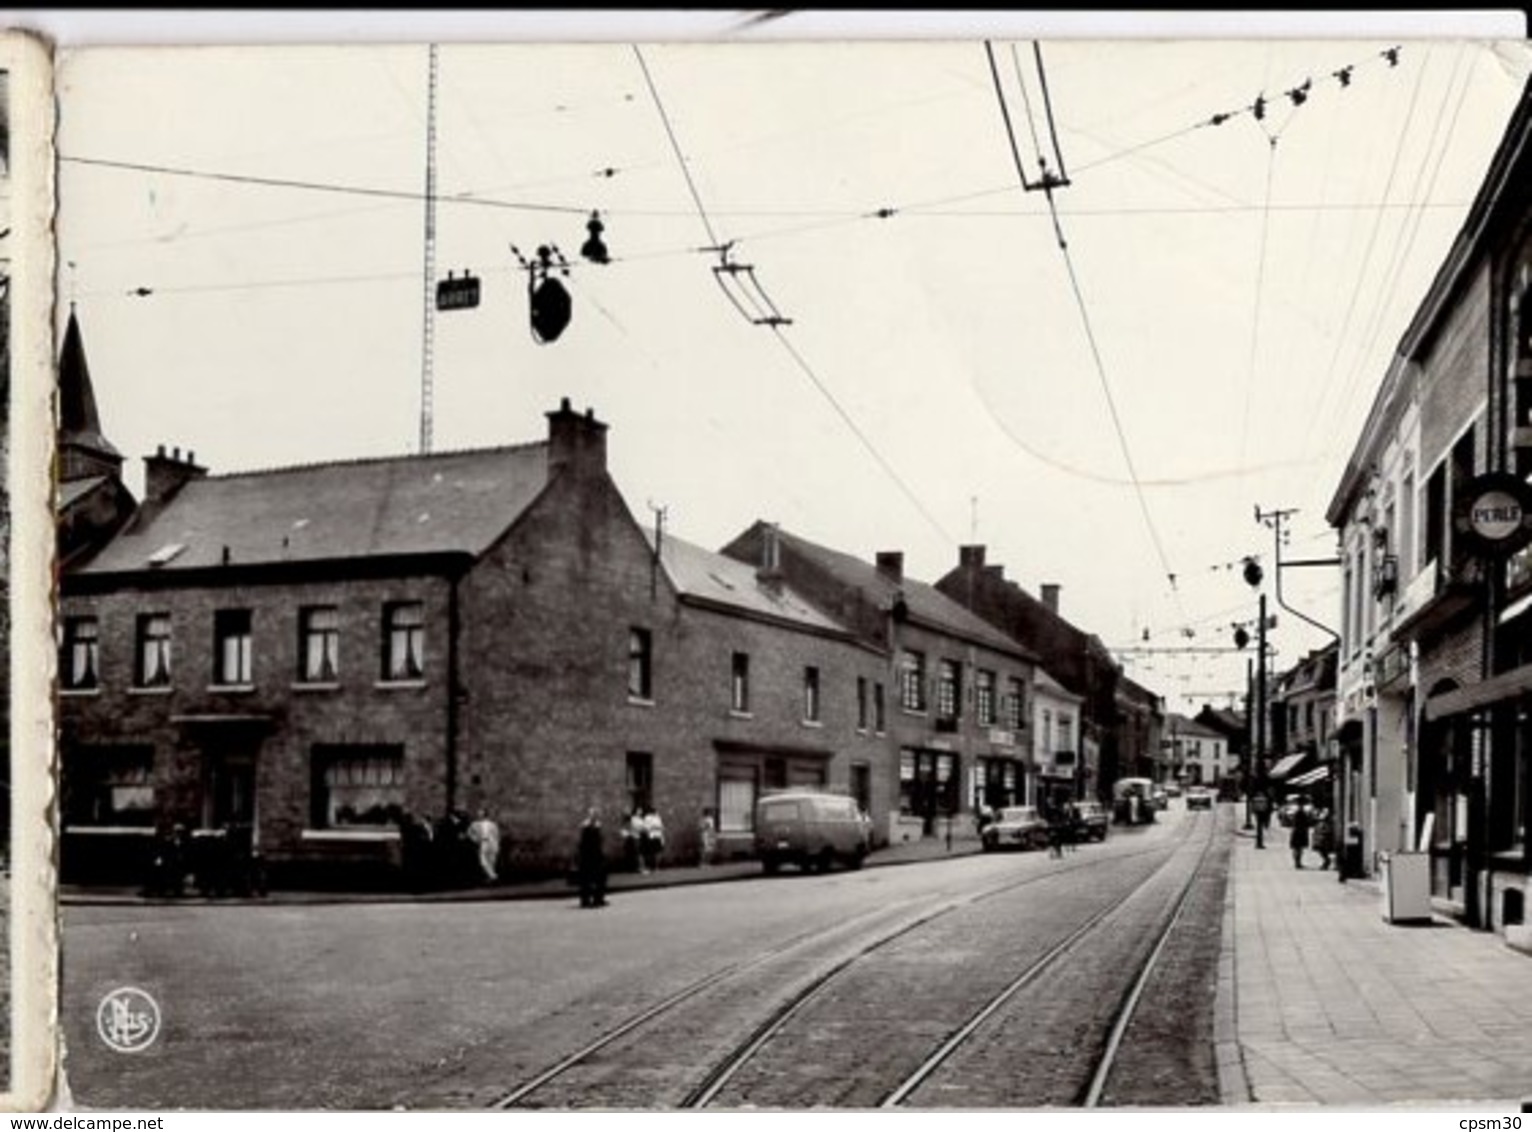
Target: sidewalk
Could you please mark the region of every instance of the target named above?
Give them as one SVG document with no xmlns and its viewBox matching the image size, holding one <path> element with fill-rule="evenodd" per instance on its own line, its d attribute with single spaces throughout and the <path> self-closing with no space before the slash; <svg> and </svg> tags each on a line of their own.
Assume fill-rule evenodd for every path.
<svg viewBox="0 0 1532 1132">
<path fill-rule="evenodd" d="M 372 903 L 458 902 L 542 899 L 576 899 L 576 891 L 566 880 L 557 878 L 540 881 L 505 883 L 472 888 L 416 893 L 277 890 L 262 898 L 206 898 L 193 895 L 180 898 L 144 898 L 136 888 L 61 885 L 60 904 L 73 906 L 160 903 L 196 905 L 280 904 L 284 905 Z M 650 873 L 612 872 L 607 886 L 612 893 L 686 885 L 714 883 L 760 876 L 763 869 L 757 860 L 743 860 L 704 866 L 664 866 Z M 954 828 L 951 845 L 941 836 L 894 844 L 873 852 L 864 863 L 867 869 L 977 854 L 983 847 L 973 832 Z"/>
<path fill-rule="evenodd" d="M 1499 935 L 1476 932 L 1439 918 L 1428 926 L 1391 925 L 1383 920 L 1377 883 L 1338 881 L 1335 871 L 1296 870 L 1283 831 L 1259 851 L 1250 837 L 1234 837 L 1214 1022 L 1222 1104 L 1335 1105 L 1364 1108 L 1469 1101 L 1504 1103 L 1514 1113 L 1522 1097 L 1532 1096 L 1532 959 L 1508 947 Z M 1308 853 L 1306 865 L 1317 865 L 1317 855 Z"/>
</svg>

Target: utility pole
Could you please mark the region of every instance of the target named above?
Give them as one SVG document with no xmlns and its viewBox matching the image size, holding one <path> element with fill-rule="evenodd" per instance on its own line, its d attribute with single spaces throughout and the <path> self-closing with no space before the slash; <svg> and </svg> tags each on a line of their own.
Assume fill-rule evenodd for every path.
<svg viewBox="0 0 1532 1132">
<path fill-rule="evenodd" d="M 1283 567 L 1340 566 L 1340 558 L 1283 560 L 1282 549 L 1289 539 L 1284 527 L 1285 520 L 1298 512 L 1294 508 L 1264 511 L 1256 504 L 1255 517 L 1257 522 L 1267 526 L 1274 531 L 1275 594 L 1277 605 L 1303 621 L 1325 633 L 1338 642 L 1340 635 L 1327 626 L 1285 603 L 1282 596 L 1281 580 Z"/>
<path fill-rule="evenodd" d="M 432 451 L 434 403 L 434 349 L 436 210 L 436 100 L 438 77 L 438 48 L 434 43 L 429 46 L 423 277 L 423 305 L 419 441 L 420 454 L 425 455 Z"/>
</svg>

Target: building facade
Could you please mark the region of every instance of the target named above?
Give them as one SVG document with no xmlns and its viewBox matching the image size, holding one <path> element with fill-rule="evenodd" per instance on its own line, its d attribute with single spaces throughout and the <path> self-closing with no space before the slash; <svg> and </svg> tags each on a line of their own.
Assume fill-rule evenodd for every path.
<svg viewBox="0 0 1532 1132">
<path fill-rule="evenodd" d="M 1079 784 L 1083 794 L 1110 804 L 1112 784 L 1135 764 L 1142 745 L 1159 742 L 1154 727 L 1156 710 L 1133 693 L 1121 693 L 1122 670 L 1099 639 L 1075 626 L 1059 614 L 1059 586 L 1051 584 L 1042 585 L 1039 599 L 1005 577 L 1003 566 L 987 563 L 984 545 L 961 546 L 958 566 L 936 583 L 936 588 L 1036 654 L 1054 679 L 1081 699 L 1080 743 L 1084 767 L 1094 767 L 1093 777 Z M 1146 708 L 1129 729 L 1137 734 L 1125 735 L 1126 708 L 1136 705 Z M 1129 761 L 1124 762 L 1124 745 L 1129 747 Z"/>
<path fill-rule="evenodd" d="M 72 880 L 137 870 L 153 828 L 171 822 L 202 833 L 248 826 L 274 873 L 387 872 L 399 864 L 401 826 L 409 816 L 486 812 L 502 827 L 502 868 L 528 874 L 562 870 L 589 807 L 604 815 L 614 855 L 620 818 L 653 807 L 667 823 L 670 859 L 695 859 L 703 816 L 712 817 L 723 853 L 752 851 L 754 798 L 771 787 L 810 784 L 854 793 L 885 830 L 897 796 L 897 762 L 879 720 L 888 657 L 817 611 L 778 576 L 640 529 L 606 469 L 606 425 L 566 403 L 548 415 L 547 441 L 505 448 L 214 476 L 177 452 L 147 459 L 145 499 L 128 522 L 62 577 L 60 633 L 63 867 Z"/>
<path fill-rule="evenodd" d="M 1492 512 L 1504 516 L 1507 500 L 1524 521 L 1532 466 L 1532 228 L 1525 185 L 1532 182 L 1532 88 L 1529 82 L 1460 231 L 1397 351 L 1329 511 L 1351 579 L 1344 598 L 1338 714 L 1351 811 L 1371 816 L 1373 848 L 1425 848 L 1431 855 L 1432 893 L 1440 908 L 1481 927 L 1521 926 L 1531 864 L 1527 836 L 1532 690 L 1532 568 L 1523 521 L 1495 540 L 1480 534 L 1473 508 L 1493 483 L 1511 485 Z"/>
<path fill-rule="evenodd" d="M 949 824 L 967 820 L 980 800 L 993 807 L 1020 803 L 1034 790 L 1028 779 L 1035 775 L 1028 724 L 1036 658 L 1030 651 L 931 586 L 904 575 L 901 552 L 882 552 L 870 563 L 758 522 L 725 547 L 723 553 L 746 562 L 759 562 L 775 548 L 777 564 L 787 582 L 825 614 L 850 628 L 866 645 L 888 657 L 882 682 L 887 688 L 886 735 L 897 760 L 897 808 L 890 811 L 885 828 L 890 842 L 946 834 Z"/>
</svg>

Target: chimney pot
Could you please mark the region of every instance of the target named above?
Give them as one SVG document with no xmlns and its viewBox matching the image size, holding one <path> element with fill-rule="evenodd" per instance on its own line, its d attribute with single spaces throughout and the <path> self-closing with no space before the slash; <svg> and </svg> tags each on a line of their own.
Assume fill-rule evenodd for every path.
<svg viewBox="0 0 1532 1132">
<path fill-rule="evenodd" d="M 161 458 L 165 457 L 166 453 L 165 445 L 162 443 L 157 446 L 156 456 Z"/>
<path fill-rule="evenodd" d="M 1059 614 L 1059 601 L 1060 585 L 1052 583 L 1045 583 L 1040 586 L 1041 596 L 1041 601 L 1049 611 L 1055 614 Z"/>
<path fill-rule="evenodd" d="M 180 448 L 177 446 L 172 449 L 172 459 L 178 461 L 180 460 Z"/>
<path fill-rule="evenodd" d="M 878 573 L 897 583 L 902 581 L 903 555 L 902 551 L 883 551 L 876 554 L 876 568 Z"/>
<path fill-rule="evenodd" d="M 985 564 L 985 545 L 980 544 L 960 546 L 960 567 L 971 570 L 982 570 Z"/>
</svg>

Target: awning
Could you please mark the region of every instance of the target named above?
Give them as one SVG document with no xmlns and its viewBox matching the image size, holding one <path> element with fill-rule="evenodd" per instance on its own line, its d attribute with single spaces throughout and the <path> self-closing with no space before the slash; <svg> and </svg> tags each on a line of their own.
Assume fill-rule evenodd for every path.
<svg viewBox="0 0 1532 1132">
<path fill-rule="evenodd" d="M 1313 785 L 1326 780 L 1330 777 L 1330 768 L 1327 764 L 1294 777 L 1288 782 L 1288 786 L 1295 786 L 1299 787 Z"/>
<path fill-rule="evenodd" d="M 1532 664 L 1527 664 L 1485 680 L 1426 699 L 1425 712 L 1427 720 L 1434 720 L 1466 712 L 1532 691 Z"/>
<path fill-rule="evenodd" d="M 1301 752 L 1296 754 L 1285 756 L 1272 766 L 1268 772 L 1268 777 L 1274 779 L 1283 779 L 1289 774 L 1302 762 L 1309 757 L 1308 752 Z"/>
</svg>

